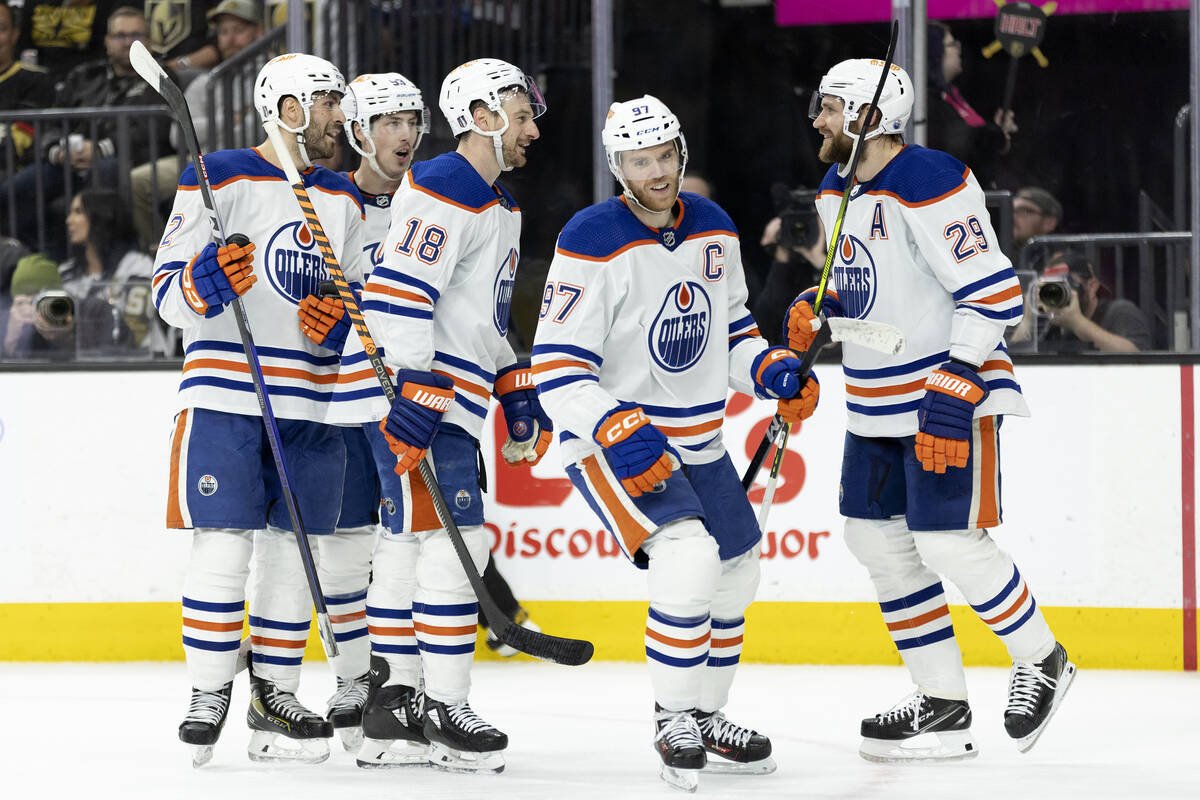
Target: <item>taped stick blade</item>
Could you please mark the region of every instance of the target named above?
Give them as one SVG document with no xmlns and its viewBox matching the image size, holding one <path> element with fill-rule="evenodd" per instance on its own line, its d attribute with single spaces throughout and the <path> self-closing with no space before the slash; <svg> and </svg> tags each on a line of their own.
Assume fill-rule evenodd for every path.
<svg viewBox="0 0 1200 800">
<path fill-rule="evenodd" d="M 885 323 L 840 317 L 832 317 L 825 321 L 830 326 L 831 341 L 853 344 L 879 352 L 895 355 L 904 352 L 906 345 L 905 335 L 895 326 Z"/>
</svg>

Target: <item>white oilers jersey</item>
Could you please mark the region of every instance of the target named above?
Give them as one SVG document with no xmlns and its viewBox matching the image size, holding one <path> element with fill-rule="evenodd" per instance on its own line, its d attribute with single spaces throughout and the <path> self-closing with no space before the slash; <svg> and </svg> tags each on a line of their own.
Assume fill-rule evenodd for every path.
<svg viewBox="0 0 1200 800">
<path fill-rule="evenodd" d="M 283 172 L 266 161 L 255 149 L 219 151 L 205 158 L 206 169 L 227 235 L 245 234 L 255 246 L 253 266 L 258 281 L 242 298 L 275 415 L 282 418 L 323 421 L 338 382 L 339 354 L 313 343 L 300 330 L 296 311 L 301 298 L 318 293 L 319 283 L 329 277 L 315 240 L 303 220 L 296 198 Z M 200 316 L 187 304 L 180 285 L 183 268 L 216 236 L 201 194 L 192 164 L 182 174 L 171 215 L 156 254 L 152 293 L 161 318 L 184 331 L 185 360 L 179 398 L 181 408 L 195 407 L 258 416 L 260 411 L 232 307 L 211 318 Z M 301 176 L 338 260 L 349 280 L 361 282 L 362 208 L 357 189 L 341 175 L 316 166 Z"/>
<path fill-rule="evenodd" d="M 365 215 L 365 222 L 363 230 L 363 267 L 366 278 L 378 266 L 382 263 L 382 250 L 391 219 L 391 209 L 394 193 L 371 195 L 359 188 Z M 355 183 L 354 178 L 355 172 L 344 173 L 350 182 Z"/>
<path fill-rule="evenodd" d="M 893 324 L 904 332 L 908 346 L 900 355 L 886 355 L 858 346 L 842 345 L 850 431 L 858 435 L 889 437 L 913 435 L 918 431 L 917 412 L 928 374 L 952 356 L 983 367 L 978 371 L 990 389 L 989 397 L 976 410 L 976 416 L 1029 413 L 1002 338 L 1004 327 L 1018 323 L 1023 310 L 1019 282 L 1009 260 L 1000 252 L 981 189 L 969 168 L 945 153 L 909 144 L 874 179 L 854 187 L 835 252 L 830 283 L 849 317 Z M 831 166 L 815 201 L 826 230 L 832 232 L 846 183 Z"/>
<path fill-rule="evenodd" d="M 640 405 L 652 423 L 667 436 L 686 463 L 710 463 L 725 454 L 720 435 L 729 387 L 754 396 L 749 364 L 767 347 L 745 305 L 747 296 L 737 234 L 729 217 L 713 202 L 692 193 L 681 193 L 676 227 L 653 230 L 639 221 L 621 198 L 613 198 L 577 213 L 561 232 L 545 288 L 533 352 L 533 369 L 541 403 L 559 431 L 564 461 L 569 464 L 599 449 L 592 436 L 596 426 L 620 401 Z"/>
<path fill-rule="evenodd" d="M 383 258 L 364 288 L 362 307 L 367 324 L 390 369 L 432 370 L 452 378 L 456 397 L 443 422 L 461 427 L 476 438 L 481 435 L 497 371 L 517 361 L 507 340 L 509 314 L 519 257 L 521 213 L 514 199 L 502 187 L 489 185 L 461 154 L 450 152 L 413 165 L 393 197 L 390 227 L 382 249 Z M 371 393 L 369 367 L 364 362 L 363 377 L 348 386 L 372 398 L 365 404 L 356 402 L 352 422 L 381 420 L 390 410 L 381 392 Z M 369 408 L 365 418 L 357 409 Z"/>
</svg>

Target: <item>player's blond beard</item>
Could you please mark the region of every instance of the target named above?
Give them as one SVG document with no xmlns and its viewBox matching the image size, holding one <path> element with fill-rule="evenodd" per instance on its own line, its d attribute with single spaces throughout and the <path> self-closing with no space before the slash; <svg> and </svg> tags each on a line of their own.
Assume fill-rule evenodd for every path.
<svg viewBox="0 0 1200 800">
<path fill-rule="evenodd" d="M 674 190 L 673 194 L 669 203 L 662 209 L 654 208 L 649 204 L 651 201 L 646 193 L 636 188 L 632 188 L 631 190 L 638 204 L 651 212 L 658 213 L 671 210 L 677 201 L 680 189 L 680 181 L 678 172 L 673 176 L 664 177 L 669 183 L 673 184 Z M 656 180 L 643 182 L 643 186 L 656 182 L 661 179 L 654 179 Z"/>
<path fill-rule="evenodd" d="M 837 131 L 827 140 L 823 141 L 818 154 L 819 159 L 824 163 L 831 164 L 835 163 L 842 164 L 847 164 L 850 160 L 853 148 L 853 140 L 842 131 Z"/>
</svg>

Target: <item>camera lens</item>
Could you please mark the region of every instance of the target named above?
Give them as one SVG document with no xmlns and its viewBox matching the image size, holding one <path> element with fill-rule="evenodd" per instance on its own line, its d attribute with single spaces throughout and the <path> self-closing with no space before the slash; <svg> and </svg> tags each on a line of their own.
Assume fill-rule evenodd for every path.
<svg viewBox="0 0 1200 800">
<path fill-rule="evenodd" d="M 1068 305 L 1070 301 L 1070 292 L 1067 286 L 1060 282 L 1044 283 L 1038 287 L 1038 298 L 1041 304 L 1048 308 L 1057 309 L 1062 308 Z"/>
</svg>

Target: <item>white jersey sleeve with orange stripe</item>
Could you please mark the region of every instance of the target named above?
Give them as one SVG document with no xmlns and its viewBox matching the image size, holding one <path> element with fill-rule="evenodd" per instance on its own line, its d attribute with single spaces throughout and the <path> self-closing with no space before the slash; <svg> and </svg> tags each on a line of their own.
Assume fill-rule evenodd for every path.
<svg viewBox="0 0 1200 800">
<path fill-rule="evenodd" d="M 848 316 L 893 324 L 906 333 L 906 352 L 891 356 L 848 344 L 842 346 L 850 432 L 866 436 L 905 436 L 917 433 L 917 412 L 928 373 L 952 356 L 981 366 L 979 372 L 991 394 L 976 410 L 976 416 L 999 414 L 1029 415 L 1002 338 L 1005 327 L 1018 323 L 1023 308 L 1020 287 L 1010 261 L 1001 252 L 985 206 L 983 193 L 971 171 L 945 153 L 909 144 L 871 180 L 854 187 L 834 256 L 831 284 Z M 817 206 L 827 231 L 832 231 L 846 183 L 831 167 L 818 193 Z"/>
<path fill-rule="evenodd" d="M 228 235 L 245 234 L 255 245 L 254 270 L 259 280 L 242 298 L 274 411 L 278 417 L 323 421 L 337 384 L 340 355 L 310 341 L 298 328 L 297 306 L 306 295 L 319 293 L 319 283 L 329 277 L 317 242 L 305 223 L 293 192 L 283 172 L 265 160 L 255 149 L 220 151 L 205 157 L 206 170 Z M 232 309 L 208 318 L 193 312 L 183 295 L 182 278 L 186 265 L 216 235 L 202 201 L 193 166 L 183 171 L 170 218 L 156 254 L 152 296 L 163 320 L 184 330 L 185 360 L 179 398 L 181 408 L 195 407 L 258 416 L 260 412 Z M 336 258 L 350 283 L 362 282 L 362 207 L 357 189 L 342 176 L 318 166 L 303 173 L 302 179 Z"/>
<path fill-rule="evenodd" d="M 382 259 L 364 288 L 362 308 L 368 325 L 389 369 L 432 370 L 449 376 L 455 383 L 455 401 L 443 419 L 480 437 L 497 371 L 516 361 L 506 337 L 519 253 L 521 211 L 511 196 L 500 187 L 489 185 L 461 155 L 452 152 L 413 165 L 393 198 L 391 224 L 382 248 Z M 364 416 L 360 412 L 353 421 L 377 420 L 387 413 L 387 404 L 372 403 Z"/>
<path fill-rule="evenodd" d="M 580 211 L 562 230 L 548 276 L 533 351 L 533 368 L 541 402 L 558 429 L 565 463 L 574 463 L 599 449 L 592 438 L 596 425 L 620 401 L 639 404 L 653 424 L 667 435 L 686 463 L 707 463 L 724 455 L 721 430 L 728 387 L 750 392 L 749 361 L 766 346 L 744 306 L 746 293 L 737 235 L 727 215 L 715 204 L 694 194 L 682 193 L 676 226 L 658 230 L 645 227 L 618 197 Z"/>
</svg>

